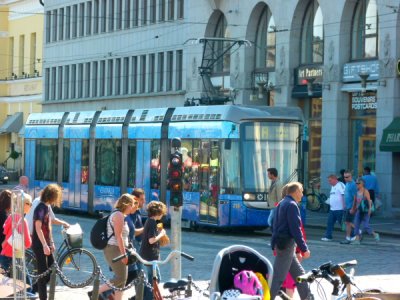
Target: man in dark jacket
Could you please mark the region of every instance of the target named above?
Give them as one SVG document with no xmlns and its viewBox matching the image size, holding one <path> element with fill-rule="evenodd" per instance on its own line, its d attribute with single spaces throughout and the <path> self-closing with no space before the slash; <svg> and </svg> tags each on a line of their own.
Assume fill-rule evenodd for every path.
<svg viewBox="0 0 400 300">
<path fill-rule="evenodd" d="M 300 212 L 297 203 L 299 203 L 303 195 L 303 188 L 300 182 L 290 182 L 283 188 L 286 189 L 286 196 L 279 204 L 276 209 L 273 224 L 273 230 L 271 242 L 272 249 L 276 251 L 276 256 L 273 268 L 273 278 L 271 288 L 271 299 L 275 299 L 285 278 L 289 272 L 294 279 L 301 275 L 306 274 L 297 258 L 295 252 L 296 245 L 300 248 L 303 258 L 310 258 L 310 252 L 304 239 L 301 229 L 301 221 Z M 298 290 L 301 300 L 310 298 L 310 291 L 307 283 L 297 283 Z"/>
</svg>

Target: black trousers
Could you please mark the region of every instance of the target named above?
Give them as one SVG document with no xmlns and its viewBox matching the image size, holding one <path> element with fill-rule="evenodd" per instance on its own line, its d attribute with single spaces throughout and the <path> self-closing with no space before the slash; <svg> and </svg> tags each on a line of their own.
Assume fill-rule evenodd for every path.
<svg viewBox="0 0 400 300">
<path fill-rule="evenodd" d="M 371 189 L 372 190 L 368 190 L 370 194 L 370 198 L 375 205 L 375 191 Z"/>
<path fill-rule="evenodd" d="M 37 263 L 38 274 L 41 274 L 49 269 L 52 265 L 54 261 L 53 253 L 48 256 L 47 257 L 44 253 L 43 248 L 33 248 L 36 257 Z M 50 278 L 50 274 L 43 278 L 39 279 L 37 283 L 37 290 L 39 294 L 39 299 L 42 300 L 47 300 L 47 283 L 49 282 Z"/>
</svg>

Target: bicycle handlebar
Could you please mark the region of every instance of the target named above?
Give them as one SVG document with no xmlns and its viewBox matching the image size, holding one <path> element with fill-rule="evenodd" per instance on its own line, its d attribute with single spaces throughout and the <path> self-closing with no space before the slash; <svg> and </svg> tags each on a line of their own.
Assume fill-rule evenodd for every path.
<svg viewBox="0 0 400 300">
<path fill-rule="evenodd" d="M 342 282 L 342 283 L 346 284 L 350 282 L 350 277 L 344 271 L 345 268 L 356 266 L 358 261 L 356 260 L 349 261 L 337 264 L 333 264 L 330 262 L 322 264 L 318 269 L 314 269 L 307 273 L 303 275 L 297 277 L 296 281 L 300 283 L 305 282 L 312 283 L 315 279 L 320 278 L 330 279 L 329 275 L 330 276 L 339 276 Z"/>
<path fill-rule="evenodd" d="M 151 266 L 152 264 L 161 265 L 165 264 L 168 262 L 176 255 L 180 255 L 185 258 L 192 261 L 195 259 L 191 256 L 183 252 L 176 250 L 171 251 L 166 258 L 166 259 L 162 260 L 158 260 L 148 261 L 144 259 L 133 249 L 128 249 L 126 253 L 117 257 L 115 257 L 112 261 L 112 262 L 116 262 L 126 257 L 131 256 L 135 256 L 139 261 L 145 265 Z"/>
</svg>

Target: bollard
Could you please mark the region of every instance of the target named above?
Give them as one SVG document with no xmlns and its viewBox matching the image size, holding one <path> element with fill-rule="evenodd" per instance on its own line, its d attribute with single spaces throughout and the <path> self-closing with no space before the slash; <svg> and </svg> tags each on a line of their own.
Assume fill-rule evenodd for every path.
<svg viewBox="0 0 400 300">
<path fill-rule="evenodd" d="M 136 285 L 135 286 L 136 295 L 135 299 L 138 300 L 143 300 L 144 294 L 144 288 L 145 274 L 142 268 L 139 273 L 138 278 L 139 283 Z"/>
<path fill-rule="evenodd" d="M 50 283 L 49 296 L 49 300 L 54 300 L 55 298 L 55 291 L 56 281 L 57 271 L 56 266 L 54 263 L 51 268 Z"/>
<path fill-rule="evenodd" d="M 96 276 L 93 283 L 92 297 L 90 298 L 93 300 L 97 300 L 99 295 L 100 278 L 100 268 L 101 267 L 97 266 L 97 270 Z"/>
<path fill-rule="evenodd" d="M 188 285 L 186 290 L 185 291 L 185 297 L 187 298 L 191 298 L 193 296 L 192 285 L 192 280 L 193 280 L 191 275 L 188 275 Z"/>
</svg>

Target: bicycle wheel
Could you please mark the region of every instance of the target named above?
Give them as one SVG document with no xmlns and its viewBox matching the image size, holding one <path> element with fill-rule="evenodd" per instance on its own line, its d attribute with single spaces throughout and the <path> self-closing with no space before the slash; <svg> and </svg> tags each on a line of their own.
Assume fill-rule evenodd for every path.
<svg viewBox="0 0 400 300">
<path fill-rule="evenodd" d="M 307 195 L 307 206 L 306 204 L 307 209 L 311 210 L 312 211 L 319 211 L 321 204 L 316 194 L 312 193 L 308 194 Z"/>
<path fill-rule="evenodd" d="M 81 248 L 73 248 L 68 251 L 62 255 L 58 262 L 60 268 L 62 273 L 60 276 L 61 281 L 67 286 L 71 288 L 77 288 L 86 286 L 90 284 L 93 280 L 95 276 L 95 272 L 97 267 L 97 263 L 95 258 L 92 253 L 85 249 Z"/>
<path fill-rule="evenodd" d="M 324 193 L 322 193 L 319 195 L 319 199 L 321 206 L 321 210 L 326 213 L 329 212 L 330 208 L 330 205 L 326 203 L 327 197 Z"/>
<path fill-rule="evenodd" d="M 26 250 L 25 253 L 25 263 L 26 271 L 31 275 L 37 276 L 38 274 L 36 257 L 32 250 Z M 37 282 L 36 281 L 36 279 L 32 277 L 31 278 L 33 283 Z"/>
</svg>

